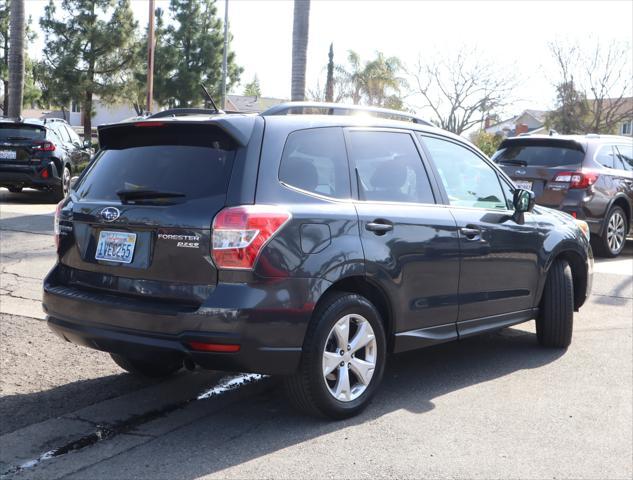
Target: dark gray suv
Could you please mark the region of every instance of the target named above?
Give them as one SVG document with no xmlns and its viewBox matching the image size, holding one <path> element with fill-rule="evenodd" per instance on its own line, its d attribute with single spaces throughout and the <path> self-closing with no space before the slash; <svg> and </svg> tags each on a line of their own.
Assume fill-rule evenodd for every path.
<svg viewBox="0 0 633 480">
<path fill-rule="evenodd" d="M 167 376 L 184 367 L 281 375 L 292 403 L 306 411 L 338 418 L 354 415 L 367 405 L 380 383 L 389 354 L 456 340 L 536 319 L 537 341 L 545 347 L 566 348 L 572 340 L 573 315 L 584 303 L 591 290 L 593 262 L 587 224 L 562 213 L 535 205 L 532 192 L 517 189 L 502 171 L 467 141 L 405 114 L 331 105 L 290 103 L 258 115 L 171 112 L 145 120 L 99 127 L 100 150 L 57 210 L 55 227 L 59 260 L 45 280 L 43 300 L 49 326 L 65 340 L 111 353 L 116 363 L 129 372 L 153 377 Z"/>
<path fill-rule="evenodd" d="M 591 230 L 593 247 L 597 254 L 609 257 L 618 256 L 623 250 L 626 237 L 632 224 L 633 200 L 633 139 L 625 137 L 602 135 L 570 136 L 564 135 L 548 136 L 528 136 L 509 138 L 503 141 L 492 159 L 512 178 L 518 187 L 534 191 L 538 204 L 561 210 L 587 222 Z"/>
</svg>

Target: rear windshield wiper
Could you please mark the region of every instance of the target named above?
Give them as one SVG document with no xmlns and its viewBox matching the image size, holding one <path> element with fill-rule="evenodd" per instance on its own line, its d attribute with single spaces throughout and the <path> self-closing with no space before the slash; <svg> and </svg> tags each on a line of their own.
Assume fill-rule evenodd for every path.
<svg viewBox="0 0 633 480">
<path fill-rule="evenodd" d="M 161 191 L 142 189 L 133 189 L 129 190 L 120 190 L 116 192 L 117 195 L 122 201 L 135 200 L 154 199 L 169 198 L 185 197 L 186 195 L 182 193 L 176 192 Z"/>
<path fill-rule="evenodd" d="M 527 166 L 528 164 L 527 162 L 523 160 L 503 159 L 501 160 L 499 160 L 498 163 L 502 163 L 506 164 L 522 166 Z"/>
</svg>

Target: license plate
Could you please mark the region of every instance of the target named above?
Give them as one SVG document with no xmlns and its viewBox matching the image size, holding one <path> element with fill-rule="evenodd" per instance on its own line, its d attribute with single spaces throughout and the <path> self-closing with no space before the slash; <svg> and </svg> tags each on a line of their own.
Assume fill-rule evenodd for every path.
<svg viewBox="0 0 633 480">
<path fill-rule="evenodd" d="M 0 150 L 0 159 L 16 159 L 17 156 L 16 151 L 2 150 Z"/>
<path fill-rule="evenodd" d="M 128 264 L 132 262 L 137 234 L 124 232 L 101 231 L 99 237 L 95 257 L 95 259 Z"/>
<path fill-rule="evenodd" d="M 518 180 L 514 180 L 514 183 L 518 188 L 526 190 L 532 190 L 532 181 Z"/>
</svg>

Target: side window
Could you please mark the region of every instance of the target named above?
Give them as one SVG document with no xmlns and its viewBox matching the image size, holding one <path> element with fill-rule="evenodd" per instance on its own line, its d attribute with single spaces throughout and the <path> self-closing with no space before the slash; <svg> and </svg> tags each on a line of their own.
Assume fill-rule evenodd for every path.
<svg viewBox="0 0 633 480">
<path fill-rule="evenodd" d="M 633 144 L 628 145 L 624 145 L 620 144 L 622 145 L 617 145 L 617 150 L 618 156 L 623 165 L 625 170 L 633 171 Z"/>
<path fill-rule="evenodd" d="M 349 136 L 350 140 L 350 159 L 353 163 L 357 171 L 359 186 L 359 196 L 361 200 L 402 202 L 417 203 L 435 203 L 428 176 L 423 165 L 421 158 L 411 135 L 407 133 L 374 131 L 351 131 Z"/>
<path fill-rule="evenodd" d="M 451 205 L 495 209 L 509 209 L 508 204 L 500 183 L 500 179 L 494 169 L 475 153 L 464 147 L 452 142 L 433 137 L 420 137 L 426 145 L 437 168 Z"/>
<path fill-rule="evenodd" d="M 613 150 L 611 145 L 606 145 L 601 147 L 596 155 L 595 160 L 599 163 L 605 167 L 610 168 L 616 168 L 614 160 L 614 155 Z"/>
<path fill-rule="evenodd" d="M 58 123 L 54 124 L 53 124 L 52 128 L 58 136 L 63 142 L 70 142 L 70 138 L 67 131 L 65 130 L 64 126 Z"/>
<path fill-rule="evenodd" d="M 64 127 L 68 134 L 72 143 L 77 145 L 81 145 L 81 140 L 78 134 L 70 127 L 66 125 Z"/>
<path fill-rule="evenodd" d="M 350 188 L 349 173 L 344 138 L 342 128 L 320 128 L 303 130 L 294 132 L 289 135 L 284 148 L 279 170 L 279 180 L 286 184 L 306 191 L 336 198 L 350 198 Z"/>
</svg>

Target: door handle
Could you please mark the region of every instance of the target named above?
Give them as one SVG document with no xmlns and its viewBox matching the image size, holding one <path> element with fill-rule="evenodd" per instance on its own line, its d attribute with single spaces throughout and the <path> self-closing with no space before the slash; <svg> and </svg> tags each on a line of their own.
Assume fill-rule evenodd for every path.
<svg viewBox="0 0 633 480">
<path fill-rule="evenodd" d="M 481 230 L 477 228 L 467 227 L 462 227 L 464 228 L 460 228 L 460 232 L 467 240 L 472 241 L 480 240 L 481 236 Z"/>
<path fill-rule="evenodd" d="M 378 219 L 371 222 L 367 223 L 365 227 L 367 231 L 371 231 L 378 235 L 382 235 L 389 231 L 393 230 L 393 224 L 388 223 L 384 220 L 378 220 Z"/>
</svg>

